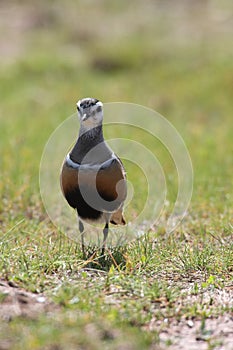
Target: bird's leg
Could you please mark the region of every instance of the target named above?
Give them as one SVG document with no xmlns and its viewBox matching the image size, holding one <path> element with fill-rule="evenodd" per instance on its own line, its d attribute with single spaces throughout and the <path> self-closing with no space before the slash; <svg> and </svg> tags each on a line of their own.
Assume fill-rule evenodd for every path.
<svg viewBox="0 0 233 350">
<path fill-rule="evenodd" d="M 81 237 L 81 242 L 83 257 L 83 259 L 86 259 L 85 249 L 84 238 L 84 226 L 81 220 L 79 218 L 79 229 Z"/>
<path fill-rule="evenodd" d="M 105 247 L 108 234 L 109 228 L 109 224 L 107 221 L 103 230 L 104 240 L 103 238 L 102 251 L 102 255 L 104 255 L 105 251 Z"/>
</svg>

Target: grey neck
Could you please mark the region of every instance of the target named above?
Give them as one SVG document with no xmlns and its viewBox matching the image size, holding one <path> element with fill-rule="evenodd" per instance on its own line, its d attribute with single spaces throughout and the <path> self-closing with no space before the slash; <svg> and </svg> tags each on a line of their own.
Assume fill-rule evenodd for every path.
<svg viewBox="0 0 233 350">
<path fill-rule="evenodd" d="M 81 128 L 80 127 L 79 135 L 78 139 L 71 152 L 70 153 L 70 158 L 73 162 L 78 163 L 80 164 L 87 153 L 91 151 L 91 149 L 92 149 L 99 144 L 104 142 L 103 134 L 102 125 L 100 125 L 87 131 L 85 131 Z"/>
</svg>

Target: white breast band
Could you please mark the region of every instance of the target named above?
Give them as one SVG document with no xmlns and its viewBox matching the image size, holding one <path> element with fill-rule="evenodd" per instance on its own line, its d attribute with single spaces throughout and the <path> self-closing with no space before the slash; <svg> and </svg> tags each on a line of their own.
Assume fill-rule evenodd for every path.
<svg viewBox="0 0 233 350">
<path fill-rule="evenodd" d="M 66 161 L 67 165 L 73 168 L 74 169 L 79 169 L 81 167 L 83 169 L 98 169 L 100 168 L 109 165 L 107 164 L 112 162 L 112 160 L 117 159 L 117 158 L 114 153 L 112 153 L 111 158 L 106 160 L 106 161 L 100 164 L 83 164 L 77 163 L 71 160 L 69 152 L 66 157 Z"/>
</svg>

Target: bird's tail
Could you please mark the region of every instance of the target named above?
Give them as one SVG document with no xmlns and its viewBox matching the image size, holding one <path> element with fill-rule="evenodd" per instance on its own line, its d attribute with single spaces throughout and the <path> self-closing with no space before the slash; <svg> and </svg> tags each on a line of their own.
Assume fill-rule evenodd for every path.
<svg viewBox="0 0 233 350">
<path fill-rule="evenodd" d="M 125 225 L 126 223 L 125 218 L 124 220 L 123 211 L 121 207 L 120 209 L 117 210 L 119 211 L 114 212 L 111 217 L 110 222 L 111 223 L 115 225 Z"/>
</svg>

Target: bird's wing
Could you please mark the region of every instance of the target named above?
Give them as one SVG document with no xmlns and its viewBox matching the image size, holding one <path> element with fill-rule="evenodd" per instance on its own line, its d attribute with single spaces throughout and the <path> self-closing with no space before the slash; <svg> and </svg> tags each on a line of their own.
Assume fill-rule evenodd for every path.
<svg viewBox="0 0 233 350">
<path fill-rule="evenodd" d="M 116 200 L 120 203 L 124 202 L 127 194 L 126 177 L 125 171 L 121 162 L 118 157 L 116 157 L 104 163 L 100 168 L 96 177 L 96 185 L 97 189 L 101 196 L 107 200 Z"/>
</svg>

